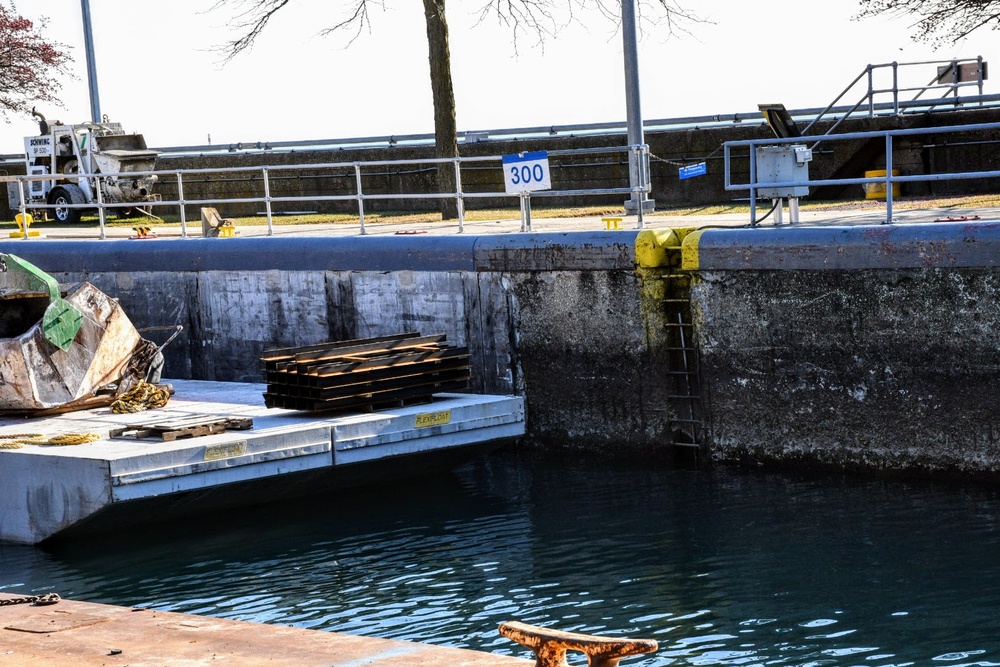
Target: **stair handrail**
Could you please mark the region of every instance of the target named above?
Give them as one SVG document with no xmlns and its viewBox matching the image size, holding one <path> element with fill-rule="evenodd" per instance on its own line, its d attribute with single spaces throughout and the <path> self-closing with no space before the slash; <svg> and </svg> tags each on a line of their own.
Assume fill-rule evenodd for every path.
<svg viewBox="0 0 1000 667">
<path fill-rule="evenodd" d="M 930 110 L 945 103 L 948 96 L 954 94 L 951 104 L 959 104 L 958 89 L 964 86 L 977 85 L 980 98 L 983 93 L 983 85 L 986 70 L 982 55 L 973 58 L 958 58 L 947 60 L 906 63 L 895 62 L 878 64 L 869 64 L 831 103 L 812 119 L 800 134 L 809 135 L 812 128 L 836 107 L 845 96 L 865 77 L 868 81 L 867 92 L 845 113 L 841 114 L 831 127 L 827 129 L 824 135 L 832 133 L 845 120 L 850 117 L 866 102 L 868 103 L 868 117 L 873 118 L 875 114 L 875 99 L 877 95 L 891 92 L 893 97 L 892 104 L 894 117 L 900 115 L 908 104 L 900 103 L 900 92 L 917 91 L 908 102 L 917 102 L 925 92 L 932 90 L 946 89 L 945 94 L 938 100 L 929 101 Z M 937 65 L 948 65 L 944 73 L 938 72 L 927 84 L 917 87 L 900 89 L 898 85 L 898 74 L 900 66 Z M 874 85 L 874 72 L 883 68 L 892 68 L 892 87 L 887 89 L 876 89 Z M 977 63 L 977 78 L 972 81 L 960 81 L 960 66 L 964 63 Z M 952 71 L 953 81 L 946 84 L 940 84 L 942 77 Z M 822 141 L 817 141 L 811 148 L 815 149 Z"/>
</svg>

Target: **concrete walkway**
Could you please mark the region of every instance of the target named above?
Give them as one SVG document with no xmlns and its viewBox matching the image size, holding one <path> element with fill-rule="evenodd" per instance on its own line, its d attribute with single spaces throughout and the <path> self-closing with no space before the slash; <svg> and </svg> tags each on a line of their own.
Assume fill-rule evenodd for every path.
<svg viewBox="0 0 1000 667">
<path fill-rule="evenodd" d="M 475 235 L 520 233 L 522 224 L 519 218 L 498 220 L 466 221 L 461 233 L 457 221 L 440 222 L 366 223 L 365 235 L 386 235 L 458 234 Z M 893 224 L 911 224 L 950 221 L 1000 220 L 1000 207 L 961 208 L 953 207 L 906 209 L 896 206 L 893 217 Z M 886 211 L 884 205 L 865 203 L 854 209 L 801 211 L 799 226 L 833 226 L 880 225 L 885 223 Z M 685 214 L 656 213 L 645 216 L 644 227 L 649 229 L 683 227 L 741 227 L 750 225 L 749 213 Z M 271 236 L 359 236 L 361 227 L 356 223 L 284 224 L 282 217 L 274 217 Z M 588 216 L 568 218 L 542 218 L 532 217 L 531 232 L 549 233 L 608 230 L 605 216 Z M 33 227 L 41 235 L 28 240 L 56 239 L 63 240 L 99 239 L 99 228 L 92 224 L 62 228 L 46 223 Z M 149 225 L 156 238 L 180 238 L 185 234 L 178 224 L 164 225 L 152 221 L 144 222 L 137 219 L 135 225 Z M 270 235 L 265 219 L 261 218 L 257 225 L 239 225 L 236 229 L 237 237 L 261 237 Z M 130 227 L 107 226 L 106 237 L 110 239 L 128 239 L 137 235 Z M 621 215 L 618 230 L 633 231 L 639 228 L 636 216 Z M 757 212 L 760 227 L 776 227 L 773 216 L 765 217 L 768 207 L 758 207 Z M 198 239 L 202 236 L 200 221 L 196 219 L 187 223 L 187 236 Z M 781 227 L 791 227 L 786 209 Z M 153 239 L 134 239 L 140 241 Z"/>
<path fill-rule="evenodd" d="M 190 666 L 226 664 L 244 667 L 291 665 L 298 667 L 356 667 L 361 665 L 403 667 L 529 667 L 534 661 L 465 649 L 449 648 L 404 641 L 380 639 L 277 625 L 266 625 L 209 617 L 66 600 L 47 606 L 11 604 L 18 596 L 0 593 L 0 665 L 35 666 L 73 665 L 77 667 L 105 667 L 111 665 L 158 667 L 165 665 Z M 513 641 L 510 650 L 523 651 Z"/>
</svg>

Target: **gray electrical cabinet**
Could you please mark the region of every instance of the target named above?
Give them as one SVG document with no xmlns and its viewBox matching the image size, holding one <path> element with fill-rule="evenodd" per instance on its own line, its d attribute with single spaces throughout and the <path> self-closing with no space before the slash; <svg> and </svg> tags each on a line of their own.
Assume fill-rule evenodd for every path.
<svg viewBox="0 0 1000 667">
<path fill-rule="evenodd" d="M 780 186 L 768 187 L 768 183 L 775 183 L 808 181 L 808 164 L 812 158 L 812 151 L 804 145 L 790 145 L 772 146 L 756 146 L 756 174 L 757 192 L 760 197 L 773 199 L 802 197 L 809 194 L 809 186 Z"/>
</svg>

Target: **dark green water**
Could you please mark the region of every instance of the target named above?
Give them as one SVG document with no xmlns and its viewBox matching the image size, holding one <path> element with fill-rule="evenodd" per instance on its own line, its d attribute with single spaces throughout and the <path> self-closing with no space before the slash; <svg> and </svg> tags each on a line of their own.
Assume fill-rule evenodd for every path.
<svg viewBox="0 0 1000 667">
<path fill-rule="evenodd" d="M 661 649 L 653 656 L 626 660 L 625 665 L 950 665 L 1000 665 L 1000 494 L 986 488 L 878 481 L 832 476 L 805 477 L 717 471 L 702 473 L 574 460 L 572 453 L 545 460 L 504 455 L 489 457 L 452 475 L 423 479 L 415 484 L 346 493 L 137 534 L 130 532 L 50 550 L 0 546 L 0 591 L 21 594 L 54 591 L 70 598 L 409 640 L 519 655 L 525 654 L 495 631 L 499 621 L 516 620 L 574 631 L 658 639 Z"/>
</svg>

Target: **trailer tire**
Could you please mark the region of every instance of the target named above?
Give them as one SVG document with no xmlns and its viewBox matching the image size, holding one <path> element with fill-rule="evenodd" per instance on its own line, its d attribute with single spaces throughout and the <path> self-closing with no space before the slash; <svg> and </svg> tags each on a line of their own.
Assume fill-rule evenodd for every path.
<svg viewBox="0 0 1000 667">
<path fill-rule="evenodd" d="M 64 224 L 75 224 L 80 221 L 82 210 L 78 208 L 69 208 L 68 205 L 77 205 L 86 203 L 86 199 L 82 191 L 78 186 L 72 185 L 65 185 L 54 188 L 51 192 L 49 198 L 49 205 L 62 206 L 65 208 L 54 208 L 54 216 L 58 222 Z"/>
</svg>

